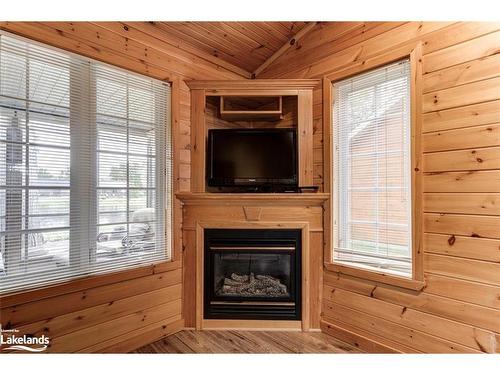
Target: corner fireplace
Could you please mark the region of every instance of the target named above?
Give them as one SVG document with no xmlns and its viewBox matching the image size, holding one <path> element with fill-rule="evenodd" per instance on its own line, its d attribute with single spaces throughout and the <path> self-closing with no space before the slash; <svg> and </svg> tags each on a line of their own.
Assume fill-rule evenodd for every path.
<svg viewBox="0 0 500 375">
<path fill-rule="evenodd" d="M 205 229 L 204 234 L 204 319 L 244 319 L 301 320 L 301 230 L 261 229 Z"/>
</svg>

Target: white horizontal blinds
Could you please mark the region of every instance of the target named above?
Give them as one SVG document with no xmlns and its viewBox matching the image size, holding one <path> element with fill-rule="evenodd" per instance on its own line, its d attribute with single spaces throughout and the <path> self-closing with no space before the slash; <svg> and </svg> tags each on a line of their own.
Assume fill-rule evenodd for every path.
<svg viewBox="0 0 500 375">
<path fill-rule="evenodd" d="M 170 139 L 169 126 L 165 126 L 168 121 L 169 88 L 160 82 L 130 74 L 102 65 L 94 65 L 91 70 L 96 84 L 97 178 L 96 183 L 97 201 L 97 250 L 94 256 L 99 266 L 107 268 L 119 258 L 120 262 L 133 264 L 145 260 L 170 256 L 170 246 L 165 241 L 166 228 L 170 227 L 171 213 L 165 213 L 167 189 L 171 193 L 171 152 L 166 153 L 167 138 Z M 164 178 L 167 169 L 169 178 Z M 168 209 L 171 205 L 169 200 Z"/>
<path fill-rule="evenodd" d="M 26 282 L 32 283 L 34 278 L 42 282 L 53 278 L 56 271 L 68 272 L 68 261 L 70 245 L 70 94 L 70 72 L 74 63 L 76 69 L 82 69 L 66 55 L 1 36 L 0 41 L 0 244 L 2 259 L 0 266 L 1 291 L 8 290 Z"/>
<path fill-rule="evenodd" d="M 334 261 L 358 267 L 384 271 L 400 276 L 411 277 L 411 166 L 410 141 L 410 60 L 404 60 L 334 83 L 333 132 L 334 155 L 333 159 L 334 177 Z"/>
<path fill-rule="evenodd" d="M 170 258 L 170 253 L 171 197 L 170 87 L 162 82 L 139 76 L 86 59 L 5 35 L 0 36 L 0 292 L 30 288 L 83 275 L 115 270 Z"/>
</svg>

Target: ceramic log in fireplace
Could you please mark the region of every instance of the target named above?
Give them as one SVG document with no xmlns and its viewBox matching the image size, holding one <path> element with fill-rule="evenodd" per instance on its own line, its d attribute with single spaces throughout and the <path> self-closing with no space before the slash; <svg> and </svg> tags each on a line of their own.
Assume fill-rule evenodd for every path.
<svg viewBox="0 0 500 375">
<path fill-rule="evenodd" d="M 205 240 L 204 289 L 204 319 L 250 319 L 301 320 L 301 230 L 211 229 L 206 229 L 204 233 Z"/>
</svg>

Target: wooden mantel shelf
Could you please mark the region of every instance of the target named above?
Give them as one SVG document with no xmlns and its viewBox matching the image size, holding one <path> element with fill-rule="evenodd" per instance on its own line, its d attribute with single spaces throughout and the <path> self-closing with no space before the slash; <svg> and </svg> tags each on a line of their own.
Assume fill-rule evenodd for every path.
<svg viewBox="0 0 500 375">
<path fill-rule="evenodd" d="M 278 205 L 283 204 L 287 205 L 291 203 L 303 205 L 321 205 L 331 197 L 328 193 L 201 193 L 181 192 L 176 194 L 176 197 L 181 200 L 184 204 L 192 205 L 209 204 L 217 204 L 219 205 L 230 204 L 253 203 L 266 205 L 267 204 Z"/>
</svg>

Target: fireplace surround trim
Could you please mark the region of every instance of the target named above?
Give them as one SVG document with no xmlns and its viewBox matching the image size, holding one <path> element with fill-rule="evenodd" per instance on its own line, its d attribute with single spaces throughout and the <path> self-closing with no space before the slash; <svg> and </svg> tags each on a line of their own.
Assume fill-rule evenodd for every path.
<svg viewBox="0 0 500 375">
<path fill-rule="evenodd" d="M 287 329 L 300 329 L 304 331 L 309 331 L 309 284 L 307 275 L 309 274 L 309 222 L 249 222 L 219 221 L 212 220 L 208 221 L 196 221 L 196 330 L 227 327 L 232 328 L 239 327 L 247 329 L 251 329 L 253 325 L 264 328 Z M 204 282 L 205 278 L 204 271 L 204 233 L 205 229 L 297 229 L 301 231 L 301 241 L 302 245 L 301 254 L 302 273 L 301 278 L 301 320 L 242 320 L 204 319 Z"/>
</svg>

